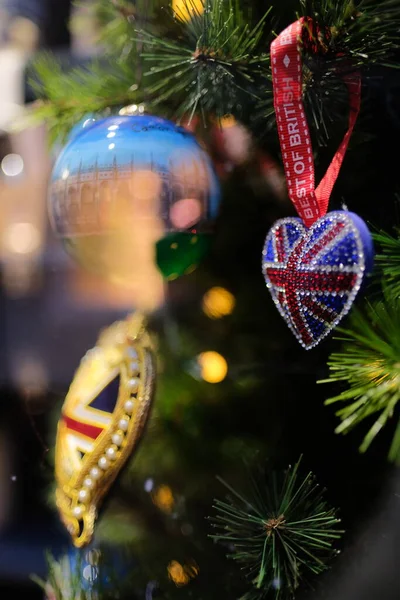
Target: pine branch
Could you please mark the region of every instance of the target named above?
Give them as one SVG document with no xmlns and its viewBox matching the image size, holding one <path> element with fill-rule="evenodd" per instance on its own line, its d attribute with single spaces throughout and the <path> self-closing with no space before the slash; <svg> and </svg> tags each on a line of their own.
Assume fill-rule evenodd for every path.
<svg viewBox="0 0 400 600">
<path fill-rule="evenodd" d="M 396 238 L 387 233 L 382 231 L 373 236 L 375 241 L 381 248 L 382 252 L 377 254 L 375 257 L 375 261 L 381 275 L 384 279 L 386 285 L 394 297 L 400 296 L 400 231 L 396 230 L 397 236 Z"/>
<path fill-rule="evenodd" d="M 364 82 L 373 75 L 375 66 L 383 67 L 398 68 L 398 53 L 400 41 L 400 0 L 386 0 L 379 2 L 372 0 L 301 0 L 301 15 L 309 17 L 303 38 L 303 65 L 304 99 L 308 120 L 312 125 L 314 137 L 319 145 L 326 145 L 328 139 L 337 129 L 339 123 L 345 127 L 348 119 L 348 92 L 343 80 L 343 74 L 349 76 L 356 71 L 360 72 Z M 255 125 L 266 120 L 271 128 L 275 123 L 271 97 L 267 95 L 260 105 L 256 115 Z"/>
<path fill-rule="evenodd" d="M 193 0 L 185 0 L 185 8 L 174 15 L 171 9 L 164 9 L 160 0 L 139 0 L 135 3 L 125 0 L 99 0 L 95 5 L 99 20 L 103 25 L 101 42 L 107 50 L 109 67 L 95 64 L 85 69 L 75 69 L 70 73 L 62 73 L 58 67 L 44 67 L 45 59 L 39 61 L 36 70 L 41 82 L 41 96 L 47 99 L 45 107 L 41 106 L 37 114 L 48 120 L 56 133 L 62 135 L 85 114 L 136 101 L 131 85 L 139 85 L 147 105 L 168 116 L 190 117 L 199 112 L 205 121 L 231 114 L 262 132 L 275 123 L 268 52 L 270 40 L 264 31 L 269 10 L 259 22 L 254 22 L 250 13 L 241 9 L 238 0 L 201 0 L 202 8 Z M 305 16 L 312 16 L 303 40 L 305 105 L 319 144 L 325 143 L 333 129 L 341 123 L 345 126 L 348 112 L 348 93 L 341 75 L 359 70 L 365 78 L 371 76 L 374 65 L 397 67 L 400 23 L 400 0 L 387 0 L 377 3 L 372 0 L 342 0 L 301 0 L 301 10 Z"/>
<path fill-rule="evenodd" d="M 133 33 L 134 29 L 140 26 L 153 27 L 160 20 L 162 8 L 162 0 L 97 0 L 94 4 L 92 10 L 96 19 L 101 27 L 99 42 L 109 49 L 114 55 L 123 56 L 127 59 L 131 59 L 133 55 L 137 55 L 137 46 L 133 39 Z"/>
<path fill-rule="evenodd" d="M 259 600 L 270 595 L 278 599 L 291 597 L 307 574 L 316 575 L 326 570 L 328 561 L 336 554 L 332 547 L 335 540 L 340 539 L 342 532 L 337 527 L 339 522 L 333 509 L 328 506 L 324 498 L 324 491 L 319 488 L 311 471 L 305 476 L 300 475 L 300 459 L 293 467 L 289 467 L 286 473 L 274 473 L 267 479 L 261 477 L 259 481 L 251 480 L 251 496 L 245 497 L 223 482 L 230 492 L 230 496 L 226 501 L 216 500 L 214 504 L 215 514 L 211 520 L 218 533 L 211 536 L 215 541 L 234 548 L 228 556 L 241 565 L 252 585 L 251 589 L 241 600 Z"/>
<path fill-rule="evenodd" d="M 32 117 L 36 120 L 43 120 L 47 122 L 49 131 L 50 140 L 53 144 L 56 140 L 62 142 L 72 127 L 87 114 L 95 112 L 101 115 L 105 111 L 109 112 L 110 107 L 119 107 L 136 102 L 141 102 L 135 82 L 135 74 L 131 65 L 125 61 L 117 61 L 110 65 L 95 63 L 86 68 L 76 68 L 66 73 L 57 61 L 50 56 L 43 56 L 35 63 L 35 78 L 31 82 L 37 93 L 39 100 L 33 108 Z"/>
<path fill-rule="evenodd" d="M 353 311 L 349 329 L 344 330 L 344 345 L 340 352 L 332 354 L 328 363 L 330 370 L 330 378 L 319 383 L 345 382 L 349 388 L 326 401 L 326 405 L 342 403 L 343 407 L 336 413 L 342 423 L 337 427 L 336 432 L 346 434 L 365 421 L 373 422 L 360 447 L 360 452 L 365 452 L 385 425 L 392 418 L 398 418 L 398 404 L 400 400 L 400 304 L 399 295 L 392 295 L 386 289 L 383 300 L 368 305 L 364 315 L 359 311 Z M 400 464 L 400 419 L 389 451 L 389 460 Z"/>
<path fill-rule="evenodd" d="M 172 107 L 173 112 L 180 117 L 186 115 L 192 118 L 195 113 L 220 118 L 227 114 L 232 114 L 240 119 L 259 98 L 258 82 L 267 76 L 269 54 L 260 51 L 268 11 L 258 23 L 252 25 L 250 15 L 243 13 L 236 0 L 202 0 L 203 9 L 198 9 L 193 0 L 186 0 L 184 9 L 175 16 L 177 35 L 172 38 L 156 35 L 142 29 L 136 32 L 144 42 L 144 50 L 140 56 L 151 66 L 144 73 L 144 81 L 146 93 L 155 106 L 167 104 Z M 187 12 L 192 13 L 192 19 L 187 19 Z M 268 44 L 262 44 L 262 49 L 268 48 Z"/>
<path fill-rule="evenodd" d="M 96 113 L 100 116 L 109 114 L 110 109 L 116 109 L 134 103 L 140 103 L 143 99 L 138 91 L 141 75 L 139 67 L 138 54 L 140 47 L 133 38 L 133 31 L 139 24 L 150 23 L 155 16 L 156 0 L 138 0 L 134 3 L 128 0 L 97 0 L 92 7 L 93 14 L 101 26 L 101 31 L 98 42 L 106 51 L 108 62 L 94 61 L 85 67 L 79 67 L 69 70 L 64 68 L 49 54 L 42 55 L 34 64 L 31 84 L 41 101 L 34 106 L 32 115 L 35 120 L 46 120 L 51 143 L 58 142 L 62 143 L 73 126 L 89 113 Z"/>
<path fill-rule="evenodd" d="M 369 71 L 374 65 L 398 68 L 398 54 L 400 39 L 400 0 L 384 0 L 380 2 L 373 0 L 345 0 L 341 2 L 334 0 L 301 0 L 304 15 L 313 16 L 313 23 L 309 22 L 308 31 L 304 41 L 307 66 L 313 71 L 313 58 L 317 53 L 317 64 L 319 59 L 323 58 L 329 70 L 337 69 L 350 71 L 354 69 L 360 70 L 367 75 Z"/>
<path fill-rule="evenodd" d="M 93 14 L 100 26 L 99 42 L 111 50 L 114 55 L 129 55 L 134 49 L 132 42 L 132 25 L 135 21 L 137 13 L 137 7 L 128 1 L 122 0 L 97 0 L 92 7 Z"/>
</svg>

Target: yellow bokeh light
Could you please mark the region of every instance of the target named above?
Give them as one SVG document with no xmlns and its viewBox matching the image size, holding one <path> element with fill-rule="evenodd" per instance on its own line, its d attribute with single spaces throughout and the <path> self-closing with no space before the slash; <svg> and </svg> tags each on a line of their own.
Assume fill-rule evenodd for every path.
<svg viewBox="0 0 400 600">
<path fill-rule="evenodd" d="M 223 117 L 222 118 L 220 122 L 222 128 L 229 128 L 234 126 L 237 125 L 237 122 L 234 116 L 229 114 L 228 114 Z"/>
<path fill-rule="evenodd" d="M 203 0 L 172 0 L 172 8 L 175 14 L 180 18 L 185 21 L 189 21 L 193 15 L 201 15 L 204 11 L 204 4 Z"/>
<path fill-rule="evenodd" d="M 235 305 L 235 299 L 232 293 L 221 287 L 213 287 L 203 296 L 203 311 L 209 318 L 216 319 L 229 315 L 233 312 Z"/>
<path fill-rule="evenodd" d="M 228 364 L 224 357 L 215 351 L 208 351 L 199 355 L 198 362 L 201 368 L 201 377 L 209 383 L 218 383 L 224 380 L 228 372 Z"/>
<path fill-rule="evenodd" d="M 181 565 L 178 561 L 172 560 L 169 564 L 167 568 L 168 574 L 170 579 L 174 582 L 177 587 L 182 587 L 188 584 L 190 580 L 194 578 L 198 575 L 199 571 L 198 565 L 193 561 L 186 565 Z"/>
<path fill-rule="evenodd" d="M 190 580 L 189 576 L 186 573 L 183 567 L 179 562 L 175 561 L 171 561 L 168 566 L 168 574 L 170 579 L 179 587 L 186 585 Z"/>
<path fill-rule="evenodd" d="M 153 492 L 152 497 L 153 503 L 162 511 L 168 514 L 172 512 L 175 503 L 172 491 L 170 487 L 166 485 L 161 485 Z"/>
</svg>

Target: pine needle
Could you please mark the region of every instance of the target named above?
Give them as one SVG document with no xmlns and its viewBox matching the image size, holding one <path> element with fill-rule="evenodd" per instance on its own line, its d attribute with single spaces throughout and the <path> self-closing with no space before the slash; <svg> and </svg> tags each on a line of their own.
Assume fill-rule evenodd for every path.
<svg viewBox="0 0 400 600">
<path fill-rule="evenodd" d="M 250 484 L 251 494 L 248 498 L 231 488 L 226 482 L 220 480 L 231 493 L 226 501 L 214 500 L 215 515 L 210 519 L 217 532 L 210 536 L 216 541 L 232 549 L 228 557 L 240 563 L 252 586 L 242 600 L 260 600 L 270 595 L 275 596 L 275 600 L 291 597 L 307 575 L 320 573 L 327 569 L 329 560 L 336 554 L 332 544 L 341 537 L 342 532 L 337 528 L 339 521 L 334 510 L 328 506 L 324 498 L 324 490 L 320 489 L 311 472 L 304 476 L 300 474 L 300 460 L 285 472 L 274 473 L 266 479 L 262 477 L 258 480 L 251 478 Z"/>
<path fill-rule="evenodd" d="M 390 289 L 392 296 L 400 296 L 400 231 L 396 230 L 397 236 L 395 237 L 383 231 L 373 235 L 375 242 L 381 247 L 381 252 L 376 255 L 375 260 L 377 266 L 381 273 L 386 285 Z"/>
<path fill-rule="evenodd" d="M 349 329 L 343 330 L 344 343 L 340 352 L 331 355 L 328 364 L 330 371 L 330 378 L 319 383 L 345 382 L 348 386 L 346 390 L 326 401 L 327 405 L 341 403 L 343 407 L 336 412 L 341 421 L 335 432 L 346 434 L 365 421 L 370 423 L 370 427 L 360 447 L 360 452 L 365 452 L 385 425 L 393 418 L 399 419 L 400 383 L 400 297 L 384 290 L 384 299 L 367 305 L 365 312 L 354 310 L 352 314 Z M 389 453 L 389 461 L 400 464 L 400 420 Z"/>
<path fill-rule="evenodd" d="M 316 142 L 320 145 L 326 145 L 328 140 L 337 130 L 339 122 L 345 128 L 348 118 L 348 91 L 343 79 L 344 73 L 348 76 L 357 71 L 361 74 L 364 82 L 373 76 L 375 67 L 399 68 L 398 51 L 400 44 L 400 0 L 385 0 L 378 2 L 374 0 L 362 0 L 358 2 L 351 0 L 301 0 L 301 15 L 312 18 L 307 25 L 307 31 L 303 39 L 303 65 L 304 99 L 308 120 L 311 125 Z M 272 99 L 268 94 L 261 103 L 255 116 L 255 125 L 260 126 L 261 122 L 266 120 L 271 128 L 275 123 L 275 118 L 272 108 Z"/>
<path fill-rule="evenodd" d="M 65 72 L 59 62 L 50 55 L 44 55 L 35 63 L 35 77 L 31 81 L 39 99 L 33 108 L 32 118 L 39 121 L 46 121 L 49 132 L 50 142 L 63 141 L 73 126 L 85 116 L 91 113 L 101 114 L 105 111 L 109 112 L 111 107 L 119 107 L 139 101 L 134 72 L 128 62 L 124 61 L 113 63 L 112 67 L 96 62 L 84 69 L 78 68 Z"/>
<path fill-rule="evenodd" d="M 95 9 L 103 28 L 100 40 L 106 51 L 107 65 L 98 63 L 66 73 L 55 67 L 51 70 L 43 66 L 47 59 L 40 59 L 36 71 L 41 84 L 40 97 L 46 101 L 40 105 L 36 114 L 50 124 L 52 138 L 64 138 L 68 129 L 86 115 L 139 101 L 162 115 L 189 120 L 198 113 L 205 122 L 231 114 L 248 125 L 260 136 L 275 124 L 269 59 L 270 31 L 265 31 L 270 10 L 257 22 L 248 10 L 242 9 L 239 0 L 202 0 L 202 9 L 192 0 L 185 0 L 184 8 L 176 14 L 160 0 L 139 0 L 135 3 L 124 0 L 96 0 Z M 304 16 L 312 17 L 303 44 L 304 68 L 304 94 L 307 113 L 314 134 L 319 144 L 325 144 L 332 132 L 346 126 L 348 111 L 348 93 L 342 75 L 360 71 L 364 79 L 373 76 L 374 65 L 397 68 L 400 24 L 400 0 L 359 0 L 301 0 L 300 7 Z M 140 99 L 132 89 L 137 85 L 140 89 Z"/>
<path fill-rule="evenodd" d="M 253 24 L 249 13 L 245 15 L 236 0 L 202 0 L 202 10 L 191 0 L 186 0 L 182 11 L 173 16 L 177 31 L 173 38 L 162 37 L 142 29 L 136 32 L 144 43 L 144 50 L 141 54 L 141 58 L 150 65 L 144 73 L 145 94 L 150 97 L 153 105 L 166 104 L 170 105 L 175 115 L 192 117 L 196 113 L 203 114 L 208 113 L 210 117 L 220 118 L 227 114 L 232 114 L 239 118 L 260 99 L 258 81 L 267 77 L 269 56 L 267 52 L 260 52 L 268 10 L 260 21 Z M 186 16 L 188 12 L 192 14 L 192 18 L 188 20 Z M 263 44 L 262 49 L 268 48 L 268 44 Z"/>
</svg>

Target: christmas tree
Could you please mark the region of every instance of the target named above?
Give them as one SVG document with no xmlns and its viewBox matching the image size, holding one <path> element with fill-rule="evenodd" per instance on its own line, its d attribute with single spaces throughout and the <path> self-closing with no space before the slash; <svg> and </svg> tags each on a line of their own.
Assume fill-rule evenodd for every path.
<svg viewBox="0 0 400 600">
<path fill-rule="evenodd" d="M 148 219 L 153 217 L 146 202 L 160 194 L 173 204 L 178 186 L 170 156 L 164 165 L 158 151 L 161 132 L 175 127 L 183 139 L 196 137 L 208 187 L 208 212 L 204 222 L 193 217 L 195 197 L 203 183 L 195 168 L 180 176 L 179 186 L 194 186 L 181 197 L 190 220 L 179 227 L 168 208 L 169 234 L 157 240 L 155 257 L 165 282 L 161 301 L 145 308 L 147 342 L 143 351 L 140 334 L 132 336 L 134 361 L 129 378 L 131 392 L 146 414 L 119 472 L 113 457 L 124 449 L 125 424 L 102 459 L 110 479 L 97 496 L 92 489 L 102 461 L 80 490 L 70 533 L 78 548 L 61 559 L 49 556 L 48 596 L 66 600 L 99 594 L 100 598 L 288 598 L 311 586 L 321 590 L 334 579 L 339 549 L 344 556 L 377 501 L 386 476 L 400 461 L 400 426 L 398 422 L 400 335 L 398 294 L 400 243 L 396 227 L 397 193 L 395 151 L 398 126 L 396 80 L 400 34 L 400 1 L 288 1 L 269 8 L 261 1 L 230 0 L 100 1 L 92 7 L 101 25 L 102 57 L 86 67 L 66 71 L 48 54 L 34 63 L 31 80 L 37 96 L 31 115 L 47 122 L 51 142 L 77 151 L 82 143 L 99 144 L 90 177 L 123 179 L 117 163 L 101 163 L 103 149 L 90 132 L 106 127 L 107 149 L 115 149 L 125 119 L 143 119 L 147 133 L 152 129 L 152 160 L 159 165 L 135 181 Z M 130 254 L 123 255 L 131 237 L 92 236 L 91 212 L 83 213 L 85 162 L 73 168 L 72 151 L 52 182 L 52 223 L 71 254 L 88 268 L 124 281 L 135 277 Z M 278 87 L 293 65 L 298 71 L 301 115 L 309 129 L 309 163 L 300 162 L 300 150 L 292 150 L 292 164 L 287 163 L 282 129 L 285 125 L 295 147 L 302 131 L 291 119 L 294 90 L 288 87 L 279 106 Z M 291 196 L 290 169 L 299 175 L 314 165 L 317 184 L 330 172 L 332 194 L 311 190 L 319 211 L 308 223 L 301 183 L 296 184 L 301 211 Z M 358 214 L 373 234 L 376 256 L 371 274 L 359 226 L 338 216 L 318 226 L 327 214 Z M 90 493 L 98 501 L 87 540 L 78 527 Z M 74 222 L 72 192 L 65 213 L 59 198 L 66 186 L 83 186 Z M 331 226 L 345 231 L 336 246 L 329 246 L 329 260 L 322 257 L 322 239 Z M 156 387 L 140 388 L 145 350 L 153 355 L 154 365 L 148 367 Z M 287 280 L 279 270 L 283 262 L 290 271 L 295 251 L 305 247 L 297 273 Z M 127 219 L 131 193 L 125 189 L 116 224 Z M 67 406 L 60 416 L 61 397 L 54 415 L 66 429 L 72 427 Z M 278 220 L 285 219 L 285 244 L 280 250 Z M 68 443 L 53 455 L 54 462 L 67 460 Z M 287 28 L 293 22 L 297 28 L 291 44 Z M 68 506 L 57 502 L 65 522 Z M 330 580 L 317 576 L 331 566 Z M 107 243 L 113 260 L 103 260 Z M 137 169 L 137 156 L 132 157 L 131 173 Z M 329 279 L 337 266 L 339 281 Z M 206 227 L 215 220 L 212 238 Z M 55 502 L 55 482 L 48 493 Z"/>
</svg>

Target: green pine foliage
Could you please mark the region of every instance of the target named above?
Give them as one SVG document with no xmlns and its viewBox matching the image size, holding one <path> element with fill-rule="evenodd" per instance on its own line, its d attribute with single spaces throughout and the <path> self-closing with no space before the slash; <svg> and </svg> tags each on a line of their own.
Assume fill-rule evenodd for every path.
<svg viewBox="0 0 400 600">
<path fill-rule="evenodd" d="M 167 39 L 141 30 L 140 34 L 144 42 L 144 50 L 141 55 L 142 59 L 151 65 L 144 75 L 144 82 L 146 93 L 155 105 L 168 103 L 179 117 L 186 115 L 190 119 L 199 112 L 204 118 L 215 117 L 220 118 L 227 114 L 233 114 L 240 119 L 249 107 L 248 97 L 259 99 L 258 90 L 261 80 L 266 79 L 269 58 L 264 33 L 268 10 L 261 20 L 253 25 L 249 13 L 245 13 L 237 0 L 205 0 L 201 10 L 193 0 L 186 0 L 184 9 L 174 16 L 178 26 L 178 36 L 174 39 Z M 186 16 L 188 11 L 193 15 L 189 21 Z"/>
<path fill-rule="evenodd" d="M 353 67 L 369 69 L 375 65 L 386 66 L 397 68 L 396 52 L 399 48 L 400 12 L 400 3 L 396 0 L 384 0 L 380 2 L 373 0 L 345 0 L 341 2 L 333 0 L 301 0 L 302 14 L 311 17 L 320 26 L 312 30 L 312 37 L 316 45 L 320 47 L 326 55 L 328 60 L 336 64 L 347 64 L 351 59 Z"/>
<path fill-rule="evenodd" d="M 99 43 L 107 46 L 107 50 L 112 52 L 113 55 L 121 55 L 130 56 L 134 49 L 134 44 L 132 44 L 131 33 L 132 22 L 135 22 L 144 7 L 143 2 L 133 3 L 123 0 L 113 0 L 109 2 L 98 1 L 94 3 L 92 10 L 92 14 L 100 26 L 99 39 Z M 144 19 L 148 11 L 143 14 Z M 148 2 L 148 7 L 152 4 Z"/>
<path fill-rule="evenodd" d="M 43 55 L 36 63 L 36 76 L 32 83 L 39 99 L 35 105 L 33 115 L 35 120 L 42 120 L 46 122 L 51 143 L 58 142 L 62 143 L 73 126 L 88 114 L 105 115 L 110 112 L 110 106 L 121 107 L 139 100 L 133 67 L 129 62 L 117 61 L 106 68 L 101 62 L 91 64 L 89 68 L 77 68 L 66 73 L 58 61 L 50 55 Z"/>
<path fill-rule="evenodd" d="M 390 291 L 393 297 L 400 297 L 400 231 L 396 230 L 397 235 L 394 236 L 382 231 L 374 235 L 375 242 L 379 245 L 380 251 L 375 258 L 376 264 L 380 275 L 384 278 L 385 284 Z"/>
<path fill-rule="evenodd" d="M 163 23 L 165 19 L 164 1 L 160 0 L 113 0 L 95 0 L 92 7 L 92 12 L 100 27 L 99 34 L 99 44 L 105 47 L 107 52 L 128 62 L 134 62 L 140 65 L 140 58 L 138 54 L 141 50 L 141 43 L 137 44 L 132 32 L 139 27 L 144 27 L 148 30 L 164 30 Z"/>
<path fill-rule="evenodd" d="M 324 146 L 337 129 L 338 123 L 345 127 L 348 119 L 348 91 L 343 79 L 343 73 L 350 77 L 356 72 L 360 73 L 364 82 L 374 76 L 374 70 L 378 65 L 390 68 L 398 68 L 398 57 L 400 22 L 400 2 L 391 0 L 382 2 L 345 0 L 341 2 L 333 0 L 301 0 L 297 16 L 312 17 L 307 22 L 306 31 L 303 36 L 303 57 L 304 99 L 308 120 L 312 127 L 312 133 L 317 145 Z M 275 125 L 275 117 L 270 98 L 267 93 L 259 105 L 255 115 L 254 129 L 261 126 L 266 120 L 271 128 Z"/>
<path fill-rule="evenodd" d="M 287 24 L 276 22 L 276 10 L 269 7 L 259 20 L 240 0 L 203 0 L 203 10 L 192 0 L 186 0 L 187 9 L 174 14 L 171 7 L 157 1 L 132 3 L 125 0 L 98 0 L 94 9 L 102 26 L 100 42 L 107 51 L 110 64 L 96 63 L 87 68 L 64 72 L 44 58 L 37 62 L 34 83 L 45 103 L 37 108 L 36 116 L 49 122 L 53 140 L 62 139 L 72 125 L 89 112 L 99 112 L 141 100 L 162 115 L 178 118 L 200 115 L 204 122 L 231 114 L 247 123 L 260 137 L 274 124 L 272 88 L 269 61 L 269 46 L 274 34 Z M 324 144 L 337 123 L 346 121 L 348 96 L 341 74 L 360 71 L 364 78 L 371 76 L 374 65 L 397 68 L 400 24 L 400 3 L 396 0 L 380 2 L 347 0 L 343 2 L 303 0 L 298 4 L 298 15 L 312 16 L 303 43 L 304 73 L 304 98 L 314 135 L 319 144 Z M 192 19 L 187 19 L 186 10 L 192 13 Z"/>
<path fill-rule="evenodd" d="M 346 384 L 346 389 L 326 401 L 327 405 L 340 405 L 337 414 L 341 421 L 336 433 L 346 434 L 364 422 L 369 423 L 369 428 L 360 447 L 360 452 L 365 452 L 385 425 L 392 419 L 396 422 L 399 418 L 400 380 L 400 305 L 399 296 L 386 292 L 385 297 L 367 306 L 365 311 L 354 310 L 351 315 L 349 327 L 343 331 L 344 336 L 342 350 L 331 355 L 328 364 L 330 371 L 329 379 L 319 382 L 324 383 L 342 382 Z M 390 460 L 400 465 L 400 419 L 397 424 L 389 454 Z"/>
<path fill-rule="evenodd" d="M 267 478 L 252 479 L 250 487 L 252 491 L 247 497 L 231 488 L 226 482 L 222 482 L 228 488 L 230 495 L 227 500 L 215 500 L 214 505 L 215 513 L 211 520 L 217 532 L 212 535 L 213 539 L 227 547 L 232 548 L 228 556 L 239 563 L 251 583 L 251 589 L 244 595 L 242 600 L 259 600 L 270 596 L 279 599 L 292 597 L 302 580 L 312 575 L 317 575 L 326 569 L 330 560 L 336 553 L 333 547 L 334 542 L 340 538 L 342 533 L 338 528 L 339 520 L 336 516 L 335 510 L 329 507 L 324 497 L 324 491 L 318 486 L 312 473 L 302 476 L 300 472 L 300 460 L 293 466 L 289 467 L 286 472 L 274 472 Z"/>
</svg>

